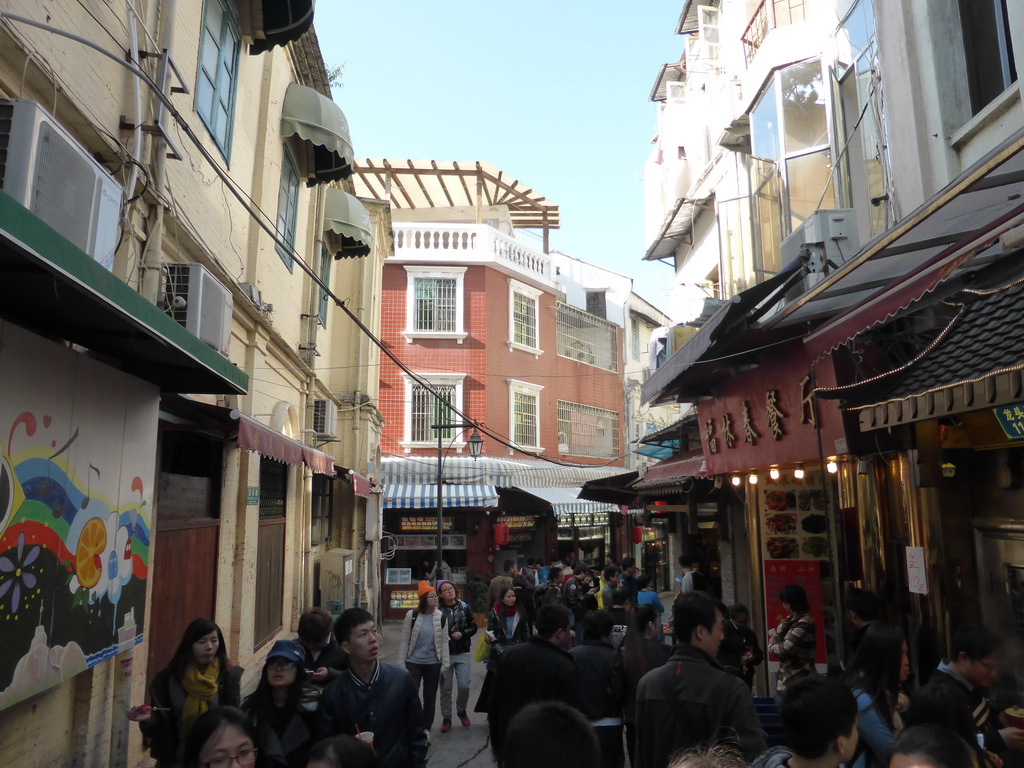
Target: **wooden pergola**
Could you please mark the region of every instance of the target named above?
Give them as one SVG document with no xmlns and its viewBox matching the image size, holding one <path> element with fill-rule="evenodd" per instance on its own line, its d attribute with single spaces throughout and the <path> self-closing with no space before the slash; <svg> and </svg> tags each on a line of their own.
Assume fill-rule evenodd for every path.
<svg viewBox="0 0 1024 768">
<path fill-rule="evenodd" d="M 493 206 L 507 206 L 513 228 L 542 229 L 544 250 L 549 251 L 549 230 L 560 228 L 560 213 L 557 205 L 491 164 L 477 161 L 446 161 L 395 159 L 359 158 L 354 161 L 353 179 L 357 196 L 390 203 L 396 209 L 440 208 L 447 207 L 471 207 L 477 209 L 477 223 L 483 223 L 483 208 Z"/>
</svg>

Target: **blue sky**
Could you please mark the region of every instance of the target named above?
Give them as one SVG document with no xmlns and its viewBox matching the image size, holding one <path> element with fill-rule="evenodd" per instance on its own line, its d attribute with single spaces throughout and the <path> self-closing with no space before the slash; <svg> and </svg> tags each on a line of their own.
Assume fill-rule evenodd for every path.
<svg viewBox="0 0 1024 768">
<path fill-rule="evenodd" d="M 363 2 L 320 1 L 316 6 L 315 25 L 327 66 L 343 66 L 342 84 L 333 95 L 348 117 L 356 156 L 490 162 L 560 205 L 562 228 L 552 233 L 551 248 L 634 277 L 636 292 L 665 311 L 674 271 L 667 263 L 644 263 L 642 171 L 655 130 L 655 108 L 648 98 L 661 64 L 678 59 L 685 40 L 673 34 L 683 0 L 635 0 L 631 2 L 556 0 L 507 3 L 454 0 L 370 0 Z"/>
</svg>

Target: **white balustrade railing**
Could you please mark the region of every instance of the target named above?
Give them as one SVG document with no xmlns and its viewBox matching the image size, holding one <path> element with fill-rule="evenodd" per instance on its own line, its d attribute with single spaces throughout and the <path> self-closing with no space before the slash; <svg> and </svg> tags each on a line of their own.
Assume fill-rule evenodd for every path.
<svg viewBox="0 0 1024 768">
<path fill-rule="evenodd" d="M 393 224 L 395 240 L 395 255 L 399 257 L 423 256 L 428 254 L 435 258 L 479 261 L 500 263 L 528 276 L 553 281 L 553 264 L 547 255 L 528 247 L 488 225 L 478 224 L 397 223 Z"/>
</svg>

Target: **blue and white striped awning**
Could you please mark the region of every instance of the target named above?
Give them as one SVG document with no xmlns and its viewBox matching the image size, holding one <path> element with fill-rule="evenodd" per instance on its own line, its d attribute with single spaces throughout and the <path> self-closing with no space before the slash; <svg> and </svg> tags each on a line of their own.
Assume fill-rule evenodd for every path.
<svg viewBox="0 0 1024 768">
<path fill-rule="evenodd" d="M 554 512 L 559 516 L 564 516 L 573 514 L 582 515 L 600 513 L 619 512 L 619 506 L 611 503 L 591 501 L 578 498 L 582 487 L 531 487 L 523 488 L 517 486 L 516 490 L 529 494 L 550 503 Z"/>
<path fill-rule="evenodd" d="M 437 484 L 384 484 L 383 509 L 437 509 Z M 442 488 L 442 503 L 445 508 L 474 507 L 494 507 L 498 505 L 498 495 L 494 486 L 478 484 L 454 485 L 444 484 Z"/>
<path fill-rule="evenodd" d="M 565 466 L 537 460 L 519 460 L 484 457 L 475 460 L 468 456 L 447 456 L 443 463 L 443 478 L 445 483 L 460 484 L 483 484 L 501 487 L 514 487 L 523 489 L 535 487 L 575 487 L 577 492 L 585 482 L 618 474 L 623 471 L 623 467 L 601 466 Z M 382 481 L 385 485 L 437 483 L 437 458 L 428 456 L 404 456 L 400 457 L 385 457 L 381 464 Z"/>
</svg>

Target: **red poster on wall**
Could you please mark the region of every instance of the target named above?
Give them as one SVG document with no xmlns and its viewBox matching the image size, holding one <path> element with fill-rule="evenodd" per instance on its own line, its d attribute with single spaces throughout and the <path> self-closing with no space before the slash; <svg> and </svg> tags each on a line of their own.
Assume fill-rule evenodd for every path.
<svg viewBox="0 0 1024 768">
<path fill-rule="evenodd" d="M 815 624 L 816 636 L 815 663 L 826 664 L 826 648 L 820 561 L 782 560 L 764 560 L 764 578 L 766 601 L 766 623 L 769 629 L 774 629 L 789 613 L 778 598 L 781 588 L 787 584 L 797 584 L 803 587 L 807 595 L 811 615 Z M 769 660 L 777 662 L 779 658 L 769 653 Z"/>
</svg>

